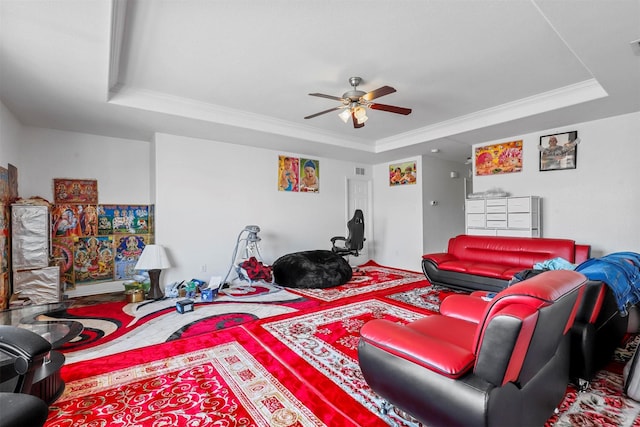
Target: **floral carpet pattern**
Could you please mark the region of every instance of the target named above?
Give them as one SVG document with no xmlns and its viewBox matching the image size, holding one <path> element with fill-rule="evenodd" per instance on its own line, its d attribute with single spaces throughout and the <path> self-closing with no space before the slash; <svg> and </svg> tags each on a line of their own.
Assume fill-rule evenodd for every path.
<svg viewBox="0 0 640 427">
<path fill-rule="evenodd" d="M 168 300 L 141 306 L 130 306 L 116 315 L 108 310 L 101 312 L 99 306 L 71 314 L 78 317 L 107 318 L 125 332 L 118 335 L 112 325 L 110 333 L 117 338 L 99 337 L 88 347 L 70 350 L 61 374 L 67 385 L 64 394 L 52 406 L 47 426 L 297 426 L 393 426 L 416 427 L 421 425 L 396 408 L 382 412 L 383 402 L 364 381 L 357 362 L 357 346 L 360 327 L 370 319 L 381 318 L 404 323 L 437 313 L 442 300 L 454 291 L 429 284 L 421 274 L 397 270 L 371 263 L 360 268 L 366 278 L 358 276 L 345 285 L 327 290 L 328 297 L 320 298 L 321 292 L 304 295 L 272 285 L 255 285 L 232 290 L 215 303 L 197 304 L 193 313 L 177 314 Z M 614 360 L 596 376 L 588 390 L 580 393 L 570 384 L 557 413 L 547 420 L 546 427 L 609 426 L 640 427 L 640 404 L 624 396 L 622 369 L 640 343 L 640 335 L 633 335 L 616 353 Z M 144 341 L 144 335 L 155 335 L 152 339 Z"/>
<path fill-rule="evenodd" d="M 636 350 L 640 342 L 640 335 L 636 335 L 627 340 L 625 344 L 616 350 L 612 361 L 607 368 L 597 373 L 587 392 L 579 392 L 574 386 L 570 385 L 563 401 L 559 408 L 560 414 L 549 419 L 546 425 L 548 427 L 598 426 L 617 427 L 640 427 L 640 403 L 633 400 L 624 395 L 623 390 L 624 385 L 623 370 L 624 366 Z"/>
<path fill-rule="evenodd" d="M 360 329 L 367 322 L 374 319 L 384 319 L 398 323 L 407 323 L 422 318 L 426 315 L 378 300 L 368 300 L 335 307 L 278 321 L 265 321 L 261 327 L 270 334 L 286 348 L 280 348 L 276 343 L 269 343 L 269 337 L 260 336 L 262 340 L 281 354 L 290 349 L 295 355 L 289 358 L 289 365 L 294 366 L 298 363 L 306 362 L 372 413 L 392 425 L 403 426 L 414 425 L 409 421 L 398 417 L 396 413 L 382 414 L 383 402 L 367 385 L 360 370 L 357 357 L 357 350 Z"/>
<path fill-rule="evenodd" d="M 322 301 L 329 302 L 341 299 L 365 295 L 370 295 L 375 292 L 383 291 L 403 285 L 425 280 L 424 274 L 408 271 L 384 267 L 372 262 L 370 262 L 359 267 L 350 281 L 343 285 L 332 288 L 324 289 L 303 289 L 297 288 L 291 290 L 292 292 Z"/>
<path fill-rule="evenodd" d="M 47 426 L 67 426 L 69 419 L 73 419 L 74 425 L 91 425 L 96 424 L 108 426 L 181 425 L 246 425 L 283 426 L 294 425 L 292 421 L 305 426 L 325 425 L 282 384 L 269 373 L 246 349 L 236 342 L 231 342 L 177 356 L 147 363 L 75 381 L 68 384 L 65 395 L 55 404 Z"/>
</svg>

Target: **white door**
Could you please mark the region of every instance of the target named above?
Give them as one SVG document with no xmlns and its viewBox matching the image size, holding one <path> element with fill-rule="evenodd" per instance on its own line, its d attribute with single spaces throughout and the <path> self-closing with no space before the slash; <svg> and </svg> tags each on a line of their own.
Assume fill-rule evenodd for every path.
<svg viewBox="0 0 640 427">
<path fill-rule="evenodd" d="M 365 230 L 364 234 L 366 238 L 363 249 L 358 257 L 350 256 L 349 261 L 351 265 L 358 265 L 370 260 L 372 255 L 368 248 L 373 242 L 372 205 L 370 196 L 372 183 L 370 179 L 360 178 L 347 178 L 347 205 L 346 219 L 347 221 L 352 218 L 356 209 L 362 209 L 364 216 Z"/>
</svg>

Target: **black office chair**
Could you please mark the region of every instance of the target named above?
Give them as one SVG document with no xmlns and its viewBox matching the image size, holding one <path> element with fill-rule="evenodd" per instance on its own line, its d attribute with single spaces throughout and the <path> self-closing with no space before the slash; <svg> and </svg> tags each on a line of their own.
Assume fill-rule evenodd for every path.
<svg viewBox="0 0 640 427">
<path fill-rule="evenodd" d="M 13 326 L 0 325 L 0 414 L 0 427 L 43 426 L 49 414 L 48 406 L 42 399 L 28 394 L 32 387 L 35 371 L 43 365 L 45 356 L 51 349 L 51 344 L 39 335 L 31 331 Z"/>
<path fill-rule="evenodd" d="M 362 250 L 365 239 L 364 234 L 364 218 L 362 210 L 358 209 L 354 212 L 354 216 L 347 223 L 348 235 L 346 238 L 342 236 L 336 236 L 331 238 L 332 246 L 332 251 L 337 254 L 343 256 L 353 255 L 358 256 L 360 251 Z M 341 246 L 336 245 L 336 242 L 344 242 Z"/>
</svg>

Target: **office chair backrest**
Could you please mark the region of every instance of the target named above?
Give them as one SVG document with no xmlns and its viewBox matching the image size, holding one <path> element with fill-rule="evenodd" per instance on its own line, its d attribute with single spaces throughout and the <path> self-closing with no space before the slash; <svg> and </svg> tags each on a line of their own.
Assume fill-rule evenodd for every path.
<svg viewBox="0 0 640 427">
<path fill-rule="evenodd" d="M 354 215 L 351 220 L 348 221 L 347 226 L 349 232 L 346 244 L 347 247 L 352 250 L 362 250 L 364 245 L 364 216 L 362 210 L 358 209 L 354 213 Z"/>
</svg>

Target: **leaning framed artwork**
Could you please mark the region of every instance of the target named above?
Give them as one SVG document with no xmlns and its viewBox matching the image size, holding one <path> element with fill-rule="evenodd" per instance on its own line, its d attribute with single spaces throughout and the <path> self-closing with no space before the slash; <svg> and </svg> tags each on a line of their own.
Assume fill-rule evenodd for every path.
<svg viewBox="0 0 640 427">
<path fill-rule="evenodd" d="M 542 171 L 556 170 L 575 169 L 577 164 L 577 147 L 579 140 L 577 135 L 577 131 L 568 132 L 541 136 L 539 148 L 540 154 L 539 170 Z"/>
<path fill-rule="evenodd" d="M 54 203 L 59 204 L 65 203 L 80 204 L 98 204 L 98 187 L 97 180 L 69 179 L 54 178 Z"/>
</svg>

